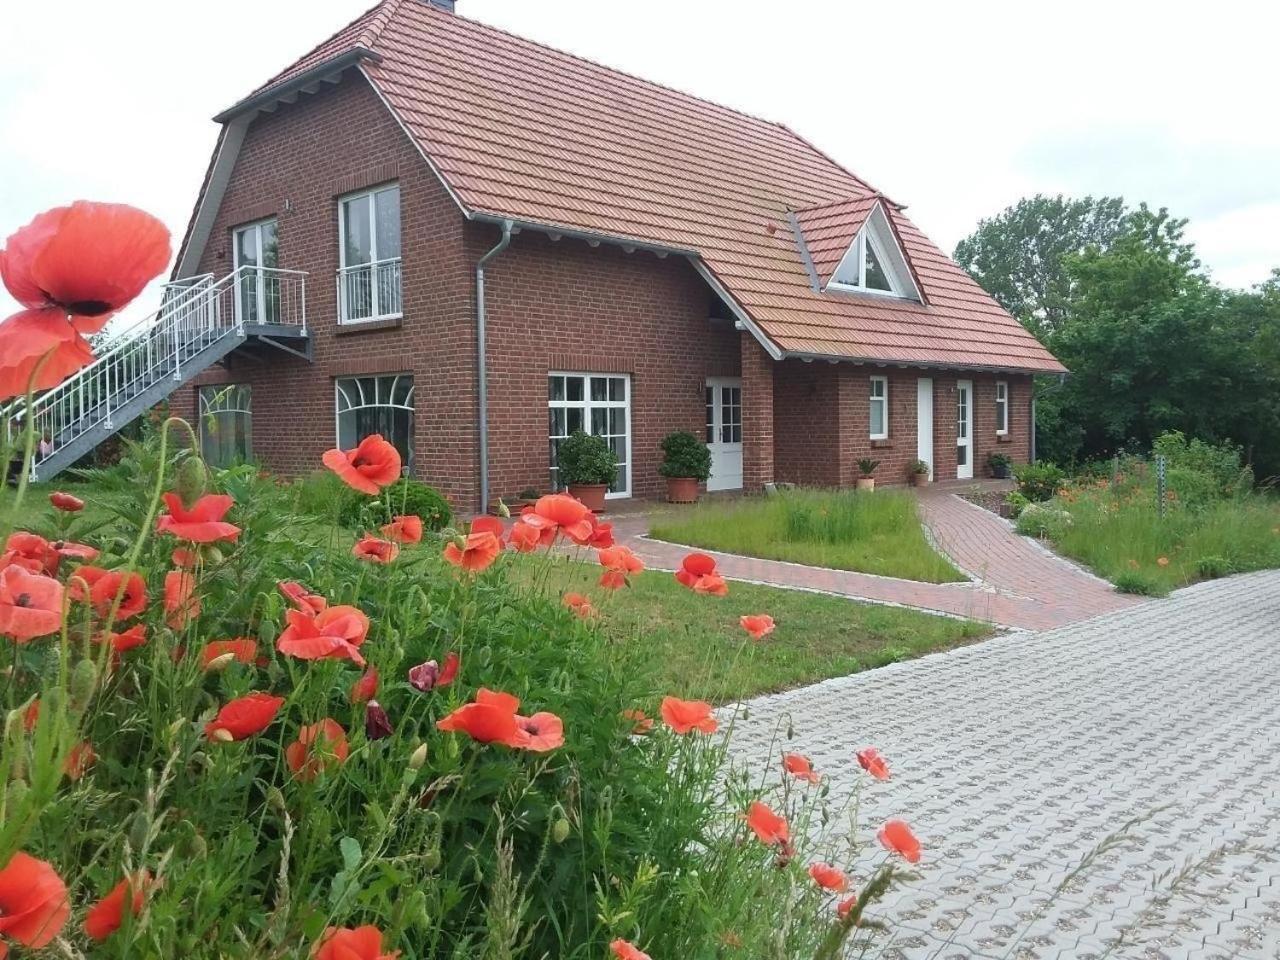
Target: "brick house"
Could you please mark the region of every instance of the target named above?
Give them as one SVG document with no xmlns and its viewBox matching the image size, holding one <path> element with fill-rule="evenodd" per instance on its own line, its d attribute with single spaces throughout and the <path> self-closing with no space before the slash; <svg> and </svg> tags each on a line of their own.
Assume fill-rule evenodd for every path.
<svg viewBox="0 0 1280 960">
<path fill-rule="evenodd" d="M 905 482 L 909 463 L 923 458 L 937 479 L 983 475 L 991 451 L 1025 461 L 1033 449 L 1032 375 L 1065 369 L 907 219 L 902 208 L 788 129 L 536 44 L 454 14 L 449 0 L 385 0 L 217 118 L 222 132 L 177 259 L 175 279 L 236 274 L 236 316 L 271 321 L 283 308 L 273 276 L 306 277 L 303 326 L 291 340 L 263 336 L 228 352 L 173 394 L 176 409 L 199 418 L 209 457 L 249 456 L 286 475 L 315 470 L 323 450 L 380 431 L 399 446 L 413 475 L 442 489 L 462 508 L 555 485 L 555 442 L 577 427 L 608 436 L 623 465 L 612 496 L 652 497 L 661 491 L 659 440 L 672 429 L 691 429 L 709 441 L 715 465 L 709 488 L 756 490 L 769 480 L 839 486 L 854 481 L 859 457 L 875 457 L 881 483 Z"/>
</svg>

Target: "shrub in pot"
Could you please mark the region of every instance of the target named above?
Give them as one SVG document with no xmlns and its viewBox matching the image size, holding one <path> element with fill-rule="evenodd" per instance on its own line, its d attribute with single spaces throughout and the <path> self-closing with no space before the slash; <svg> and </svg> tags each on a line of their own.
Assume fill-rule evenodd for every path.
<svg viewBox="0 0 1280 960">
<path fill-rule="evenodd" d="M 1007 455 L 999 452 L 994 452 L 989 455 L 987 462 L 993 478 L 1002 479 L 1007 479 L 1010 475 L 1011 458 Z"/>
<path fill-rule="evenodd" d="M 857 490 L 874 491 L 875 485 L 874 472 L 879 465 L 879 461 L 868 458 L 864 458 L 857 461 L 861 475 L 856 482 L 856 486 Z"/>
<path fill-rule="evenodd" d="M 674 503 L 692 503 L 697 501 L 699 484 L 710 477 L 712 460 L 709 448 L 692 433 L 685 431 L 669 433 L 660 443 L 665 457 L 659 468 L 660 474 L 667 478 L 668 501 Z"/>
<path fill-rule="evenodd" d="M 605 495 L 609 486 L 615 482 L 618 469 L 617 457 L 604 438 L 578 430 L 562 441 L 558 451 L 559 477 L 570 493 L 595 512 L 602 512 L 605 508 Z"/>
<path fill-rule="evenodd" d="M 910 464 L 908 468 L 908 477 L 909 483 L 913 486 L 917 486 L 928 482 L 929 468 L 929 464 L 922 460 L 917 459 Z"/>
</svg>

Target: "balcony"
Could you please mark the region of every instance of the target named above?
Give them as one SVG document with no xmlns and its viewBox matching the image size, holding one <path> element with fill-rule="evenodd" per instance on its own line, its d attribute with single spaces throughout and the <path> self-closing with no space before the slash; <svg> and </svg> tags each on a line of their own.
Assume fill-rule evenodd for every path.
<svg viewBox="0 0 1280 960">
<path fill-rule="evenodd" d="M 340 324 L 356 324 L 398 318 L 402 315 L 402 271 L 401 258 L 397 257 L 340 268 L 337 273 L 337 293 Z"/>
</svg>

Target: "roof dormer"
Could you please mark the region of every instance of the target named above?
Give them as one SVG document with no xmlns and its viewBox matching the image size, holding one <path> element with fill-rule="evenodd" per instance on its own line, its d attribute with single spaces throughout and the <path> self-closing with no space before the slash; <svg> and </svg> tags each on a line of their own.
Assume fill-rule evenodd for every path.
<svg viewBox="0 0 1280 960">
<path fill-rule="evenodd" d="M 808 208 L 794 214 L 795 222 L 815 290 L 828 293 L 857 293 L 922 301 L 923 297 L 889 216 L 884 198 L 875 195 Z"/>
</svg>

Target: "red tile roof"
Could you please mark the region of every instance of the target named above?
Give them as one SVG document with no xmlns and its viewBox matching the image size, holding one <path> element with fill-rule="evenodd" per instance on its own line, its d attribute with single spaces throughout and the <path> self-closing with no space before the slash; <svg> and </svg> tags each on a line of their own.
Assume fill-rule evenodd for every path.
<svg viewBox="0 0 1280 960">
<path fill-rule="evenodd" d="M 646 81 L 439 9 L 422 0 L 385 0 L 269 83 L 264 90 L 356 48 L 374 51 L 360 66 L 470 215 L 488 215 L 694 252 L 779 352 L 871 361 L 1060 372 L 1061 364 L 888 201 L 884 205 L 924 293 L 925 304 L 869 295 L 816 292 L 788 215 L 795 210 L 816 268 L 829 276 L 879 194 L 788 128 Z"/>
</svg>

